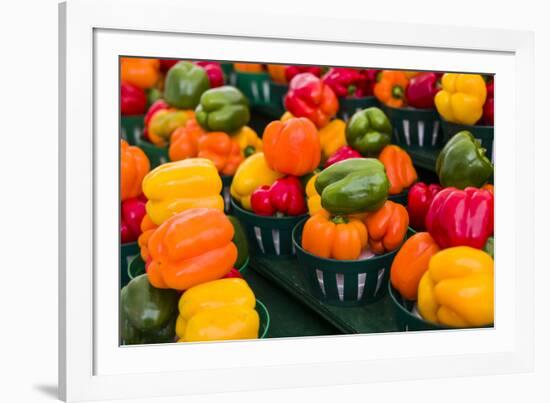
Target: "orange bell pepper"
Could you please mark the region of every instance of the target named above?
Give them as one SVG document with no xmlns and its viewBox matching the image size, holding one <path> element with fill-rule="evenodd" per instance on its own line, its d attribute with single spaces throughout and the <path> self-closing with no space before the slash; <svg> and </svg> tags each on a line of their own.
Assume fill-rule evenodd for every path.
<svg viewBox="0 0 550 403">
<path fill-rule="evenodd" d="M 405 102 L 405 91 L 408 84 L 408 79 L 406 75 L 403 71 L 385 70 L 380 73 L 380 79 L 374 86 L 374 94 L 379 101 L 388 106 L 396 108 L 399 108 L 403 106 Z"/>
<path fill-rule="evenodd" d="M 234 63 L 234 67 L 235 71 L 247 73 L 259 73 L 264 71 L 264 68 L 262 64 L 254 63 Z"/>
<path fill-rule="evenodd" d="M 243 154 L 237 142 L 227 134 L 222 132 L 211 132 L 201 136 L 198 140 L 198 157 L 211 160 L 222 175 L 233 175 L 244 159 Z"/>
<path fill-rule="evenodd" d="M 272 122 L 265 128 L 263 136 L 265 158 L 269 166 L 274 170 L 289 175 L 300 176 L 312 172 L 319 165 L 321 157 L 321 149 L 320 140 L 317 129 L 313 123 L 307 118 L 293 118 L 283 122 L 277 120 Z"/>
<path fill-rule="evenodd" d="M 122 57 L 120 60 L 120 78 L 122 82 L 128 83 L 136 86 L 142 89 L 148 89 L 153 87 L 158 81 L 160 77 L 160 63 L 158 59 L 144 58 Z"/>
<path fill-rule="evenodd" d="M 169 157 L 171 161 L 175 161 L 197 157 L 198 153 L 198 139 L 206 133 L 193 117 L 186 122 L 185 126 L 177 128 L 172 134 L 170 142 L 169 153 Z"/>
<path fill-rule="evenodd" d="M 484 185 L 483 185 L 481 189 L 483 189 L 488 191 L 492 194 L 494 195 L 494 185 L 490 184 L 486 184 Z"/>
<path fill-rule="evenodd" d="M 408 300 L 417 300 L 418 286 L 423 275 L 428 269 L 431 257 L 441 250 L 428 232 L 419 232 L 408 239 L 403 245 L 396 255 L 391 267 L 390 278 L 392 286 L 398 290 L 401 295 Z"/>
<path fill-rule="evenodd" d="M 146 213 L 142 220 L 140 225 L 141 233 L 138 239 L 138 245 L 140 248 L 140 254 L 144 262 L 147 262 L 150 257 L 148 247 L 148 243 L 151 236 L 158 227 L 150 218 Z"/>
<path fill-rule="evenodd" d="M 369 235 L 369 245 L 374 254 L 380 255 L 393 250 L 399 247 L 406 235 L 409 221 L 408 213 L 405 207 L 400 204 L 387 200 L 381 208 L 375 212 L 367 214 L 365 222 Z"/>
<path fill-rule="evenodd" d="M 286 70 L 288 66 L 287 65 L 275 64 L 268 64 L 267 67 L 268 72 L 272 81 L 279 84 L 287 84 L 288 82 L 286 78 Z"/>
<path fill-rule="evenodd" d="M 224 277 L 232 268 L 237 258 L 237 248 L 232 241 L 234 234 L 234 229 L 229 219 L 219 210 L 204 208 L 197 208 L 187 210 L 171 217 L 158 227 L 149 239 L 148 248 L 152 259 L 147 271 L 150 283 L 156 288 L 171 288 L 179 290 L 185 290 L 196 285 Z"/>
<path fill-rule="evenodd" d="M 408 188 L 414 184 L 418 177 L 410 156 L 405 150 L 395 145 L 387 145 L 382 151 L 379 156 L 379 160 L 383 163 L 390 185 L 389 194 L 393 195 L 401 193 L 404 189 Z"/>
<path fill-rule="evenodd" d="M 369 235 L 364 223 L 358 219 L 342 216 L 330 217 L 329 213 L 324 210 L 320 210 L 306 221 L 302 234 L 302 248 L 312 254 L 324 258 L 342 260 L 354 260 L 359 258 L 363 250 L 368 243 Z"/>
<path fill-rule="evenodd" d="M 142 181 L 145 176 L 150 170 L 150 164 L 148 159 L 144 152 L 138 147 L 129 145 L 125 140 L 121 140 L 120 157 L 120 193 L 121 201 L 137 197 L 142 193 Z"/>
</svg>

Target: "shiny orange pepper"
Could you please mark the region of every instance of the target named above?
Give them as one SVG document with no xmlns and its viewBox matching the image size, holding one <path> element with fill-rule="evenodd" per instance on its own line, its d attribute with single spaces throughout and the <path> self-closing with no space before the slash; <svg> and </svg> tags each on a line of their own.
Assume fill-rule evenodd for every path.
<svg viewBox="0 0 550 403">
<path fill-rule="evenodd" d="M 408 188 L 414 184 L 418 177 L 410 156 L 405 150 L 395 145 L 388 145 L 383 149 L 378 158 L 384 165 L 390 185 L 389 194 L 393 195 L 401 193 L 404 189 Z"/>
<path fill-rule="evenodd" d="M 259 73 L 264 71 L 264 68 L 262 64 L 254 63 L 234 63 L 234 67 L 235 71 L 249 73 Z"/>
<path fill-rule="evenodd" d="M 287 65 L 275 64 L 268 64 L 267 67 L 268 72 L 273 82 L 280 84 L 287 84 L 288 82 L 286 78 L 286 70 L 288 66 Z"/>
<path fill-rule="evenodd" d="M 358 219 L 344 216 L 338 216 L 331 218 L 329 214 L 326 210 L 320 210 L 307 220 L 304 226 L 302 234 L 302 248 L 312 254 L 324 258 L 342 260 L 354 260 L 359 258 L 369 239 L 369 235 L 364 223 Z"/>
<path fill-rule="evenodd" d="M 137 197 L 142 193 L 142 181 L 145 176 L 150 171 L 150 163 L 144 152 L 138 147 L 129 145 L 125 140 L 121 140 L 120 157 L 120 193 L 121 201 Z"/>
<path fill-rule="evenodd" d="M 158 59 L 144 58 L 122 57 L 120 60 L 120 77 L 121 81 L 134 85 L 142 89 L 148 89 L 153 87 L 158 82 L 160 75 L 160 62 Z"/>
<path fill-rule="evenodd" d="M 403 241 L 407 232 L 409 220 L 408 213 L 405 207 L 400 204 L 387 200 L 381 208 L 375 212 L 367 214 L 365 222 L 369 236 L 369 245 L 373 253 L 379 255 L 397 249 Z"/>
<path fill-rule="evenodd" d="M 140 254 L 144 262 L 147 262 L 150 257 L 148 247 L 148 242 L 151 236 L 158 227 L 150 218 L 146 213 L 142 220 L 140 225 L 141 233 L 138 239 L 138 245 L 140 248 Z"/>
<path fill-rule="evenodd" d="M 487 190 L 494 195 L 494 185 L 490 184 L 487 184 L 483 185 L 481 189 L 483 189 Z"/>
<path fill-rule="evenodd" d="M 388 106 L 396 108 L 399 108 L 403 106 L 405 101 L 405 91 L 408 84 L 408 79 L 406 75 L 403 71 L 389 70 L 385 70 L 380 73 L 379 81 L 374 86 L 374 94 L 379 101 Z"/>
<path fill-rule="evenodd" d="M 175 161 L 197 157 L 199 151 L 198 148 L 198 139 L 206 133 L 198 123 L 195 118 L 191 118 L 186 122 L 185 126 L 177 128 L 172 134 L 170 140 L 169 155 L 170 161 Z"/>
<path fill-rule="evenodd" d="M 149 239 L 148 248 L 152 259 L 147 271 L 150 283 L 156 288 L 170 288 L 180 290 L 185 290 L 196 285 L 224 277 L 232 268 L 237 258 L 237 248 L 233 242 L 234 230 L 230 220 L 220 210 L 205 208 L 193 208 L 177 214 L 168 219 L 156 229 Z"/>
<path fill-rule="evenodd" d="M 243 154 L 237 142 L 224 132 L 211 132 L 201 136 L 198 140 L 198 157 L 208 159 L 212 161 L 218 170 L 219 173 L 223 175 L 233 175 L 244 159 Z"/>
</svg>

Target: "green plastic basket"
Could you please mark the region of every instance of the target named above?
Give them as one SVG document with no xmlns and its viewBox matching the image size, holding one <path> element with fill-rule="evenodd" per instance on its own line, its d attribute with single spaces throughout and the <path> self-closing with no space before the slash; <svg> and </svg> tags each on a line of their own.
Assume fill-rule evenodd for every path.
<svg viewBox="0 0 550 403">
<path fill-rule="evenodd" d="M 222 62 L 220 64 L 225 76 L 227 85 L 236 86 L 236 76 L 233 64 L 234 63 Z"/>
<path fill-rule="evenodd" d="M 366 97 L 343 97 L 339 98 L 339 104 L 338 117 L 344 120 L 344 121 L 348 121 L 356 112 L 370 107 L 379 107 L 379 102 L 376 97 L 372 96 Z"/>
<path fill-rule="evenodd" d="M 258 313 L 260 318 L 259 333 L 259 338 L 261 339 L 266 338 L 269 330 L 270 324 L 270 315 L 268 310 L 266 306 L 260 300 L 256 299 L 256 308 L 255 308 Z"/>
<path fill-rule="evenodd" d="M 401 193 L 393 195 L 389 195 L 388 199 L 393 202 L 400 204 L 406 207 L 408 203 L 408 197 L 409 189 L 404 189 Z"/>
<path fill-rule="evenodd" d="M 258 73 L 252 73 L 240 72 L 236 71 L 236 86 L 248 99 L 251 107 L 262 107 L 269 106 L 271 101 L 270 92 L 270 83 L 269 76 L 266 72 Z"/>
<path fill-rule="evenodd" d="M 377 301 L 385 295 L 389 278 L 391 264 L 399 248 L 386 254 L 358 260 L 339 260 L 322 258 L 309 253 L 301 247 L 302 231 L 306 220 L 302 220 L 293 230 L 293 241 L 297 254 L 298 261 L 303 268 L 308 285 L 314 296 L 321 301 L 330 305 L 349 307 L 365 305 Z M 415 232 L 409 228 L 407 236 L 411 236 Z"/>
<path fill-rule="evenodd" d="M 131 243 L 122 244 L 120 250 L 120 278 L 121 288 L 125 286 L 133 277 L 129 277 L 129 267 L 131 263 L 135 260 L 136 254 L 139 258 L 139 247 L 136 241 Z"/>
<path fill-rule="evenodd" d="M 284 114 L 285 110 L 284 102 L 284 98 L 288 90 L 288 85 L 284 84 L 276 83 L 270 80 L 269 82 L 270 90 L 270 107 L 269 116 L 278 119 Z"/>
<path fill-rule="evenodd" d="M 127 141 L 131 145 L 136 145 L 140 139 L 143 132 L 144 126 L 144 115 L 134 115 L 130 116 L 121 116 L 121 127 L 120 129 L 121 137 Z"/>
<path fill-rule="evenodd" d="M 148 141 L 141 139 L 139 139 L 136 145 L 144 151 L 148 158 L 150 162 L 151 169 L 170 161 L 168 151 L 168 147 L 159 147 L 154 145 Z"/>
<path fill-rule="evenodd" d="M 400 331 L 411 331 L 432 330 L 436 330 L 449 329 L 447 328 L 427 321 L 421 318 L 416 308 L 416 302 L 408 300 L 401 296 L 399 292 L 389 283 L 388 287 L 394 311 L 396 323 Z"/>
<path fill-rule="evenodd" d="M 221 194 L 224 200 L 224 210 L 227 215 L 231 212 L 231 201 L 230 203 L 231 198 L 230 189 L 233 178 L 233 176 L 231 176 L 221 175 L 222 182 L 222 186 L 223 185 Z"/>
<path fill-rule="evenodd" d="M 236 203 L 232 197 L 231 202 L 233 215 L 237 217 L 243 225 L 253 251 L 257 255 L 264 256 L 275 259 L 282 258 L 287 258 L 296 254 L 292 239 L 292 232 L 297 223 L 303 220 L 307 215 L 279 217 L 269 216 L 261 216 L 245 210 Z"/>
<path fill-rule="evenodd" d="M 465 125 L 448 122 L 441 118 L 441 122 L 443 129 L 443 138 L 445 143 L 458 132 L 465 130 L 469 131 L 480 143 L 486 150 L 486 156 L 494 163 L 494 126 L 469 125 Z"/>
</svg>

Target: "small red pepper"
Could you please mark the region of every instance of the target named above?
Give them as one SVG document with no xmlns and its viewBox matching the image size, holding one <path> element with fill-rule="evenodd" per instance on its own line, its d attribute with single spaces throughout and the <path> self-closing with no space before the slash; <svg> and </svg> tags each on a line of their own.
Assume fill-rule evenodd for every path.
<svg viewBox="0 0 550 403">
<path fill-rule="evenodd" d="M 422 182 L 418 182 L 409 189 L 407 208 L 409 215 L 409 222 L 411 227 L 418 231 L 425 231 L 425 221 L 428 210 L 431 203 L 436 194 L 440 192 L 442 188 L 439 184 L 432 184 L 428 185 Z"/>
<path fill-rule="evenodd" d="M 366 79 L 366 77 L 361 74 L 359 70 L 351 68 L 332 68 L 323 76 L 322 80 L 328 85 L 329 85 L 338 97 L 356 96 L 356 93 L 362 89 L 360 89 Z"/>
<path fill-rule="evenodd" d="M 220 87 L 224 85 L 224 74 L 222 69 L 220 63 L 216 62 L 206 61 L 198 61 L 194 63 L 203 68 L 207 74 L 210 84 L 210 88 Z"/>
<path fill-rule="evenodd" d="M 488 238 L 494 233 L 494 195 L 487 190 L 468 187 L 463 190 L 450 187 L 442 190 L 435 196 L 428 210 L 425 223 L 429 233 L 442 249 L 457 246 L 468 246 L 479 249 L 484 247 Z"/>
<path fill-rule="evenodd" d="M 410 78 L 406 91 L 406 97 L 408 105 L 416 108 L 425 109 L 432 109 L 435 107 L 434 100 L 435 95 L 439 90 L 439 86 L 438 82 L 440 74 L 439 75 L 433 72 L 427 72 L 416 75 Z"/>
<path fill-rule="evenodd" d="M 287 176 L 277 180 L 270 186 L 262 186 L 255 190 L 251 195 L 251 205 L 253 212 L 259 215 L 270 216 L 277 213 L 281 213 L 286 215 L 293 216 L 304 214 L 307 210 L 307 208 L 303 190 L 299 179 L 294 176 Z"/>
<path fill-rule="evenodd" d="M 120 101 L 121 115 L 125 116 L 130 115 L 139 115 L 145 113 L 147 106 L 147 97 L 143 89 L 140 88 L 131 84 L 126 83 L 122 82 L 120 88 Z"/>
<path fill-rule="evenodd" d="M 486 125 L 493 126 L 494 124 L 494 80 L 492 80 L 486 84 L 487 93 L 487 97 L 485 103 L 483 107 L 482 123 Z"/>
<path fill-rule="evenodd" d="M 160 68 L 163 72 L 167 72 L 169 69 L 180 61 L 180 59 L 159 59 L 160 63 Z"/>
<path fill-rule="evenodd" d="M 170 107 L 169 106 L 164 100 L 160 99 L 151 104 L 151 105 L 147 111 L 147 112 L 144 117 L 144 122 L 143 137 L 148 140 L 149 140 L 147 129 L 149 122 L 154 114 L 158 111 L 161 110 L 167 109 Z"/>
<path fill-rule="evenodd" d="M 223 278 L 243 278 L 243 277 L 239 271 L 235 268 L 232 268 L 229 273 L 224 276 Z"/>
<path fill-rule="evenodd" d="M 309 72 L 317 77 L 320 77 L 322 73 L 321 67 L 313 66 L 288 65 L 285 70 L 285 77 L 288 83 L 298 74 Z"/>
<path fill-rule="evenodd" d="M 349 146 L 343 146 L 336 151 L 325 163 L 324 168 L 326 168 L 338 162 L 349 159 L 354 158 L 362 158 L 362 155 L 360 153 Z"/>
<path fill-rule="evenodd" d="M 357 97 L 361 97 L 374 96 L 374 86 L 378 79 L 381 70 L 373 69 L 363 69 L 359 71 L 364 78 L 361 86 L 359 86 L 355 94 Z"/>
<path fill-rule="evenodd" d="M 121 243 L 126 243 L 135 242 L 141 233 L 140 224 L 146 212 L 145 207 L 147 201 L 142 194 L 138 197 L 125 200 L 121 205 L 120 229 L 121 235 Z"/>
</svg>

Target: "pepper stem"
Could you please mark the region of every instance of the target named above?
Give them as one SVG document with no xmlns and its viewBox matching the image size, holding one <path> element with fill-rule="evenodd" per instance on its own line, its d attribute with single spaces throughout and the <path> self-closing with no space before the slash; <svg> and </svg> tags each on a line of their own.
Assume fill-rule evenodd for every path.
<svg viewBox="0 0 550 403">
<path fill-rule="evenodd" d="M 338 215 L 331 218 L 331 221 L 336 224 L 347 224 L 349 221 L 347 217 L 346 216 L 342 216 Z"/>
<path fill-rule="evenodd" d="M 392 97 L 396 99 L 402 99 L 404 96 L 404 91 L 402 87 L 398 85 L 392 87 Z"/>
<path fill-rule="evenodd" d="M 243 153 L 245 158 L 246 158 L 254 154 L 256 150 L 255 151 L 255 147 L 251 146 L 248 146 L 244 148 Z"/>
<path fill-rule="evenodd" d="M 355 95 L 356 89 L 357 89 L 355 85 L 351 85 L 348 87 L 348 91 L 347 91 L 349 96 L 351 96 Z"/>
</svg>

